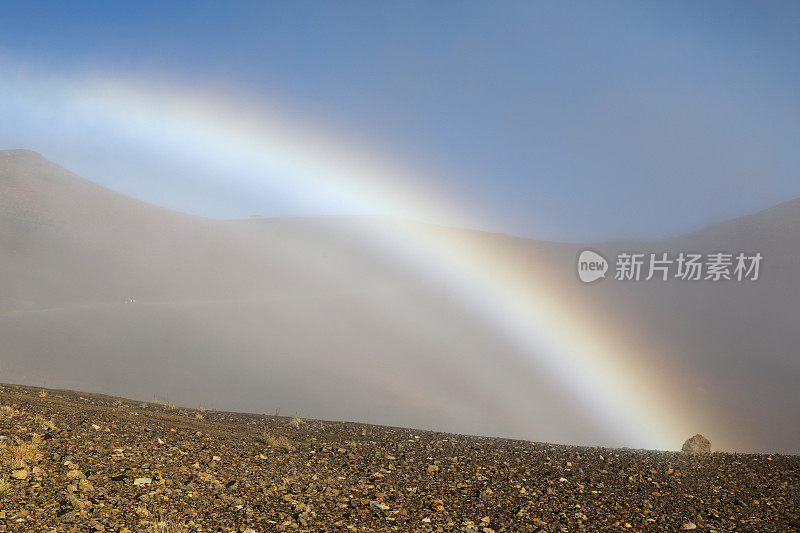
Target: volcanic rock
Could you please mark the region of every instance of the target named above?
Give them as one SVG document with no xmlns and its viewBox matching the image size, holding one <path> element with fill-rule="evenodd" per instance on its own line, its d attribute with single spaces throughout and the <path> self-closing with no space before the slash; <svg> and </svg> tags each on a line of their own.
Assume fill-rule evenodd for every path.
<svg viewBox="0 0 800 533">
<path fill-rule="evenodd" d="M 0 479 L 10 478 L 0 505 L 0 531 L 100 531 L 131 532 L 164 531 L 163 523 L 187 532 L 335 531 L 506 532 L 615 531 L 796 531 L 800 520 L 800 456 L 716 453 L 702 457 L 676 452 L 581 447 L 308 419 L 301 427 L 291 427 L 286 416 L 206 411 L 197 419 L 197 410 L 61 390 L 40 397 L 40 388 L 6 385 L 0 388 L 0 406 L 19 405 L 21 414 L 0 418 L 0 435 L 10 442 L 27 441 L 35 417 L 46 415 L 66 430 L 37 444 L 36 465 L 49 475 L 14 481 L 9 456 L 0 445 Z M 291 442 L 292 451 L 276 452 L 264 441 L 281 436 Z M 96 431 L 85 421 L 89 418 L 109 431 Z"/>
<path fill-rule="evenodd" d="M 709 440 L 701 434 L 697 434 L 686 440 L 683 445 L 682 451 L 690 453 L 710 453 L 711 449 Z"/>
</svg>

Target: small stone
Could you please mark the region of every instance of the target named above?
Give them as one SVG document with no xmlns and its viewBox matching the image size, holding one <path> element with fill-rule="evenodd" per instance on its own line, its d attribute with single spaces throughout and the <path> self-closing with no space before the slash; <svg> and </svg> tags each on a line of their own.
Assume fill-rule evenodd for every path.
<svg viewBox="0 0 800 533">
<path fill-rule="evenodd" d="M 17 469 L 12 472 L 12 477 L 15 479 L 19 480 L 23 480 L 27 478 L 29 474 L 28 470 L 24 468 L 19 468 L 21 469 Z"/>
<path fill-rule="evenodd" d="M 692 522 L 686 522 L 688 523 L 684 523 L 682 529 L 685 530 L 693 530 L 697 528 L 696 524 L 695 524 Z"/>
<path fill-rule="evenodd" d="M 439 467 L 436 465 L 429 465 L 427 468 L 428 473 L 435 473 L 439 471 Z"/>
<path fill-rule="evenodd" d="M 370 509 L 374 511 L 384 511 L 389 510 L 389 506 L 381 502 L 375 501 L 370 501 Z"/>
<path fill-rule="evenodd" d="M 152 478 L 142 477 L 134 479 L 134 484 L 135 486 L 144 485 L 148 485 L 152 483 Z"/>
</svg>

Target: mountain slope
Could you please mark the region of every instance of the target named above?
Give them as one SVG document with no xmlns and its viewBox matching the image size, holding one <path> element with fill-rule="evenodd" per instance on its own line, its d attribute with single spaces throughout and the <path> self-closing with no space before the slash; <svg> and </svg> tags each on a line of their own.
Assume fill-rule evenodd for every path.
<svg viewBox="0 0 800 533">
<path fill-rule="evenodd" d="M 371 425 L 265 415 L 198 410 L 72 391 L 50 390 L 41 398 L 39 388 L 0 385 L 0 405 L 8 408 L 0 416 L 0 433 L 28 444 L 31 432 L 45 433 L 34 454 L 13 471 L 1 456 L 0 466 L 11 474 L 4 494 L 0 528 L 15 531 L 156 531 L 186 523 L 188 531 L 326 531 L 349 528 L 371 531 L 484 531 L 535 533 L 562 531 L 796 531 L 800 524 L 800 456 L 716 453 L 701 457 L 685 453 L 554 445 Z"/>
<path fill-rule="evenodd" d="M 179 214 L 138 202 L 89 183 L 30 152 L 0 153 L 1 251 L 9 259 L 0 266 L 0 351 L 0 369 L 5 380 L 117 393 L 145 399 L 157 395 L 177 402 L 253 411 L 283 410 L 317 416 L 500 434 L 520 434 L 533 428 L 561 440 L 577 441 L 591 420 L 564 427 L 557 414 L 528 401 L 530 387 L 558 399 L 559 391 L 521 365 L 519 357 L 492 332 L 403 267 L 391 263 L 368 244 L 374 233 L 368 221 L 341 219 L 215 221 Z M 563 397 L 562 408 L 580 422 L 580 412 Z"/>
<path fill-rule="evenodd" d="M 146 399 L 156 395 L 184 404 L 250 411 L 296 412 L 309 416 L 583 444 L 626 444 L 555 381 L 480 319 L 415 270 L 380 251 L 380 225 L 368 218 L 346 217 L 274 220 L 216 221 L 169 211 L 121 195 L 85 180 L 29 151 L 9 151 L 0 153 L 0 365 L 3 381 L 73 388 Z M 618 242 L 583 245 L 549 243 L 466 230 L 430 227 L 424 230 L 461 241 L 524 272 L 535 272 L 567 308 L 594 318 L 598 327 L 612 332 L 648 371 L 647 381 L 668 390 L 678 415 L 687 417 L 686 434 L 708 433 L 716 447 L 754 451 L 800 451 L 800 428 L 794 422 L 800 409 L 797 317 L 800 313 L 800 202 L 795 201 L 677 238 L 650 242 Z M 754 283 L 656 282 L 623 283 L 608 279 L 588 286 L 575 276 L 575 257 L 588 246 L 612 260 L 619 251 L 660 252 L 696 251 L 763 252 L 762 278 Z M 703 420 L 703 427 L 690 426 L 693 415 Z"/>
</svg>

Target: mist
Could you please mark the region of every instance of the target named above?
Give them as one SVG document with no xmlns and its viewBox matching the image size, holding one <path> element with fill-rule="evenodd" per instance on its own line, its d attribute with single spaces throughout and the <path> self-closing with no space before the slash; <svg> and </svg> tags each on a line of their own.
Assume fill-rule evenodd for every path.
<svg viewBox="0 0 800 533">
<path fill-rule="evenodd" d="M 548 362 L 560 356 L 524 352 L 476 309 L 464 306 L 459 280 L 442 280 L 414 256 L 413 243 L 402 243 L 393 229 L 410 225 L 433 238 L 473 248 L 490 257 L 502 257 L 506 270 L 527 273 L 556 293 L 573 321 L 595 316 L 594 325 L 631 352 L 630 376 L 617 376 L 618 382 L 639 381 L 678 432 L 705 431 L 724 449 L 743 451 L 796 451 L 797 429 L 783 423 L 798 407 L 793 349 L 799 339 L 791 321 L 796 309 L 797 203 L 670 241 L 591 245 L 609 256 L 622 249 L 698 249 L 710 246 L 762 251 L 768 259 L 764 279 L 750 286 L 658 284 L 584 286 L 577 281 L 574 261 L 581 246 L 544 242 L 379 217 L 331 217 L 218 221 L 159 208 L 96 185 L 29 151 L 2 152 L 0 210 L 0 244 L 4 253 L 0 307 L 3 381 L 108 393 L 145 400 L 157 397 L 181 404 L 251 412 L 297 413 L 312 418 L 356 421 L 565 443 L 671 447 L 662 437 L 646 439 L 646 426 L 627 433 L 637 421 L 609 411 L 599 415 Z M 604 389 L 610 397 L 621 391 Z"/>
</svg>

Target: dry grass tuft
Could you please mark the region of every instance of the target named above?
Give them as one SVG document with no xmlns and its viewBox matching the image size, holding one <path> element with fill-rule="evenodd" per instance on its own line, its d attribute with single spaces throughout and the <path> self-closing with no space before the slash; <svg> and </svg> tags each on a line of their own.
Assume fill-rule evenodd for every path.
<svg viewBox="0 0 800 533">
<path fill-rule="evenodd" d="M 44 398 L 48 396 L 48 392 L 43 389 L 39 392 L 39 397 L 42 398 Z"/>
<path fill-rule="evenodd" d="M 178 407 L 173 402 L 165 401 L 161 399 L 156 396 L 154 396 L 152 403 L 158 405 L 165 407 L 167 409 L 175 409 Z"/>
<path fill-rule="evenodd" d="M 274 450 L 284 453 L 288 453 L 294 451 L 294 447 L 291 442 L 284 435 L 276 436 L 265 430 L 260 437 L 261 441 Z"/>
<path fill-rule="evenodd" d="M 297 416 L 293 416 L 289 422 L 289 427 L 294 428 L 298 428 L 304 424 L 304 422 L 301 418 Z"/>
<path fill-rule="evenodd" d="M 38 453 L 38 445 L 32 442 L 24 442 L 20 444 L 7 447 L 4 451 L 10 463 L 12 469 L 22 468 L 26 466 L 28 462 L 34 461 Z"/>
<path fill-rule="evenodd" d="M 148 533 L 188 533 L 189 531 L 188 527 L 182 523 L 172 521 L 167 519 L 160 518 L 157 522 L 153 523 L 148 530 Z"/>
<path fill-rule="evenodd" d="M 5 405 L 1 405 L 3 406 L 0 406 L 0 416 L 10 418 L 20 413 L 18 410 L 10 406 Z"/>
<path fill-rule="evenodd" d="M 6 496 L 10 489 L 10 484 L 5 477 L 0 482 L 0 499 L 4 498 Z"/>
<path fill-rule="evenodd" d="M 34 415 L 33 420 L 34 424 L 44 430 L 49 431 L 56 429 L 56 424 L 52 419 L 48 419 L 41 415 Z"/>
</svg>

